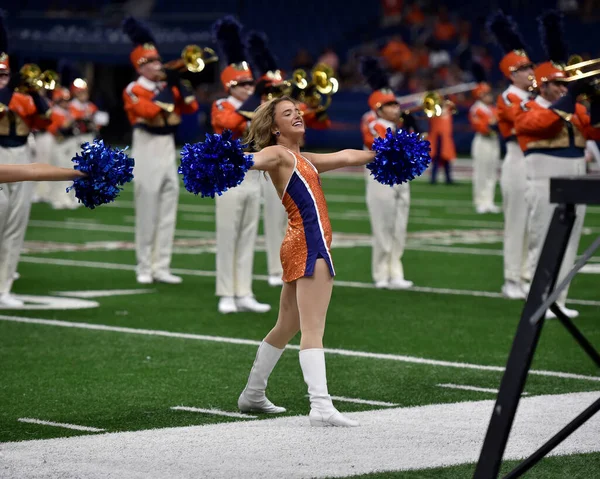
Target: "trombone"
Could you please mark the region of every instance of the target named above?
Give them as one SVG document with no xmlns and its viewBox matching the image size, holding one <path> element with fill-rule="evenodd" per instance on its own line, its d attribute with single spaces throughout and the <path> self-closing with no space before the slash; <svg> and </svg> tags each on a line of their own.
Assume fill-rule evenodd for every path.
<svg viewBox="0 0 600 479">
<path fill-rule="evenodd" d="M 207 64 L 217 62 L 219 59 L 214 50 L 208 47 L 203 48 L 197 45 L 190 44 L 183 49 L 179 58 L 163 64 L 163 69 L 175 70 L 178 71 L 186 70 L 192 73 L 199 73 L 203 71 Z"/>
</svg>

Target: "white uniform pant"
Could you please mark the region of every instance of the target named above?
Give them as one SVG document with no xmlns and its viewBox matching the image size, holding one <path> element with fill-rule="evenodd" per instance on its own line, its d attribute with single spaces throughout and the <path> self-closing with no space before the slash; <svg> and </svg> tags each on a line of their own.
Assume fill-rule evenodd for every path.
<svg viewBox="0 0 600 479">
<path fill-rule="evenodd" d="M 216 196 L 216 238 L 217 242 L 216 263 L 216 296 L 241 297 L 252 295 L 252 280 L 254 252 L 260 213 L 261 188 L 260 184 L 262 172 L 252 170 L 247 172 L 244 181 L 238 186 L 227 191 L 221 196 Z"/>
<path fill-rule="evenodd" d="M 137 275 L 158 275 L 169 272 L 171 262 L 179 193 L 179 183 L 177 172 L 175 144 L 173 135 L 160 135 L 152 134 L 141 129 L 133 129 L 131 157 L 135 160 L 134 173 Z"/>
<path fill-rule="evenodd" d="M 61 167 L 73 169 L 74 165 L 72 159 L 79 150 L 76 137 L 69 137 L 55 143 L 52 150 L 53 160 L 53 164 Z M 72 185 L 73 181 L 62 181 L 58 182 L 52 182 L 50 190 L 50 200 L 53 207 L 57 209 L 71 208 L 75 208 L 80 205 L 78 200 L 75 196 L 74 189 L 67 193 L 66 188 Z"/>
<path fill-rule="evenodd" d="M 497 171 L 499 165 L 500 155 L 500 148 L 498 139 L 495 135 L 489 136 L 485 136 L 479 133 L 476 133 L 472 143 L 471 153 L 473 161 L 473 201 L 476 209 L 488 210 L 494 206 L 494 202 L 495 190 L 498 176 Z"/>
<path fill-rule="evenodd" d="M 36 163 L 41 163 L 54 164 L 53 150 L 55 142 L 54 136 L 50 133 L 45 131 L 36 134 L 34 137 L 35 146 L 34 159 Z M 51 202 L 52 198 L 52 191 L 54 187 L 53 182 L 44 181 L 40 181 L 35 184 L 34 193 L 38 200 L 44 202 Z"/>
<path fill-rule="evenodd" d="M 505 281 L 511 281 L 519 283 L 523 280 L 531 280 L 527 266 L 527 226 L 528 214 L 525 196 L 527 186 L 525 162 L 522 151 L 516 142 L 507 142 L 507 153 L 502 165 L 501 176 L 501 187 L 503 199 L 504 223 L 504 275 Z"/>
<path fill-rule="evenodd" d="M 29 219 L 33 186 L 32 182 L 18 182 L 20 183 L 1 184 L 0 199 L 0 294 L 10 292 L 20 256 Z M 29 163 L 28 148 L 27 145 L 9 148 L 0 147 L 0 164 L 24 164 Z"/>
<path fill-rule="evenodd" d="M 562 158 L 541 154 L 531 154 L 526 157 L 527 179 L 528 187 L 526 196 L 529 209 L 528 236 L 528 265 L 531 275 L 535 272 L 553 213 L 557 205 L 550 203 L 550 178 L 558 176 L 580 176 L 585 175 L 585 158 Z M 566 276 L 575 263 L 580 238 L 586 209 L 586 205 L 577 205 L 575 221 L 559 273 L 557 284 Z M 557 301 L 564 304 L 568 291 L 568 286 L 561 293 Z"/>
<path fill-rule="evenodd" d="M 397 185 L 392 187 L 378 183 L 367 169 L 366 190 L 366 197 L 369 213 L 373 238 L 372 249 L 372 277 L 375 282 L 404 279 L 404 273 L 401 258 L 405 249 L 410 202 L 410 188 L 408 184 Z"/>
<path fill-rule="evenodd" d="M 286 211 L 270 178 L 266 175 L 261 175 L 260 179 L 263 201 L 263 220 L 268 272 L 269 276 L 282 276 L 283 270 L 281 262 L 280 251 L 285 234 L 288 220 Z"/>
</svg>

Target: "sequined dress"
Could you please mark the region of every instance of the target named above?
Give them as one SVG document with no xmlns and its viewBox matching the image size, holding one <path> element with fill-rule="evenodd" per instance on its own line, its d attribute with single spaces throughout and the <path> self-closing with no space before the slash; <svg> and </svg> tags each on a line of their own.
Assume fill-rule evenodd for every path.
<svg viewBox="0 0 600 479">
<path fill-rule="evenodd" d="M 318 172 L 312 163 L 301 155 L 288 150 L 290 154 L 294 156 L 295 166 L 284 192 L 282 202 L 288 215 L 288 224 L 285 236 L 281 247 L 280 254 L 283 271 L 283 281 L 291 282 L 301 277 L 313 275 L 316 262 L 318 258 L 323 258 L 327 263 L 331 276 L 335 275 L 330 249 L 332 238 L 332 232 L 325 199 L 322 189 Z"/>
</svg>

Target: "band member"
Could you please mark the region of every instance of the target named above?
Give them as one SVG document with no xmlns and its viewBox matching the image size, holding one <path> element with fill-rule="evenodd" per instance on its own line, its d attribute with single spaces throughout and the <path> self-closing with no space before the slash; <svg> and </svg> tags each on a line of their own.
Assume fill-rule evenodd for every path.
<svg viewBox="0 0 600 479">
<path fill-rule="evenodd" d="M 223 314 L 245 311 L 264 313 L 272 309 L 269 304 L 258 303 L 253 294 L 252 281 L 254 254 L 260 212 L 261 190 L 261 174 L 257 171 L 251 171 L 241 185 L 226 192 L 216 198 L 216 236 L 217 242 L 216 265 L 216 294 L 219 298 L 218 311 Z M 221 82 L 229 97 L 214 101 L 211 112 L 211 122 L 215 133 L 221 133 L 226 129 L 231 130 L 236 138 L 242 137 L 248 128 L 250 114 L 260 103 L 260 91 L 255 97 L 254 79 L 249 66 L 244 57 L 244 49 L 241 38 L 241 25 L 231 17 L 225 17 L 216 22 L 213 29 L 217 41 L 228 64 L 221 74 Z"/>
<path fill-rule="evenodd" d="M 83 143 L 90 142 L 97 136 L 101 125 L 96 122 L 98 108 L 94 103 L 90 101 L 89 87 L 87 81 L 81 77 L 77 77 L 71 82 L 70 90 L 72 97 L 69 107 L 71 114 L 74 119 L 78 133 L 77 137 L 78 147 Z"/>
<path fill-rule="evenodd" d="M 37 163 L 52 164 L 53 160 L 53 151 L 55 142 L 53 134 L 47 130 L 38 130 L 33 131 L 34 142 L 35 146 L 33 155 Z M 33 203 L 41 202 L 52 203 L 52 198 L 53 186 L 51 182 L 47 181 L 38 181 L 34 188 L 34 194 L 32 200 Z M 53 91 L 43 88 L 39 90 L 41 95 L 48 100 L 49 105 L 52 105 L 51 98 Z"/>
<path fill-rule="evenodd" d="M 528 288 L 528 283 L 531 279 L 527 265 L 527 241 L 526 237 L 527 211 L 525 198 L 526 186 L 526 174 L 523 153 L 516 140 L 514 125 L 516 111 L 520 108 L 520 102 L 530 99 L 534 78 L 532 63 L 524 51 L 522 41 L 513 22 L 500 11 L 491 19 L 490 28 L 505 53 L 500 63 L 500 70 L 512 84 L 497 98 L 498 128 L 506 144 L 506 155 L 502 164 L 501 175 L 501 188 L 503 199 L 504 225 L 504 284 L 501 291 L 505 297 L 513 299 L 524 299 Z"/>
<path fill-rule="evenodd" d="M 500 146 L 496 130 L 497 122 L 497 115 L 495 105 L 495 100 L 488 83 L 482 82 L 473 91 L 473 96 L 476 100 L 469 111 L 469 120 L 472 128 L 475 132 L 471 150 L 473 165 L 473 201 L 477 213 L 498 213 L 502 211 L 494 204 L 494 200 L 500 159 Z"/>
<path fill-rule="evenodd" d="M 0 164 L 6 165 L 11 164 L 21 165 L 30 163 L 27 146 L 27 139 L 31 129 L 44 129 L 49 125 L 49 105 L 25 78 L 21 78 L 21 88 L 28 93 L 14 91 L 16 86 L 11 80 L 11 72 L 7 50 L 7 35 L 3 17 L 0 15 Z M 0 184 L 0 307 L 21 307 L 25 303 L 11 294 L 12 285 L 14 280 L 28 222 L 33 190 L 31 183 Z"/>
<path fill-rule="evenodd" d="M 135 181 L 137 281 L 142 284 L 148 284 L 154 281 L 172 284 L 182 283 L 182 279 L 170 273 L 170 268 L 179 192 L 174 134 L 181 121 L 181 114 L 192 114 L 199 108 L 193 93 L 180 78 L 178 72 L 172 69 L 164 69 L 151 32 L 130 16 L 123 24 L 124 30 L 136 46 L 130 54 L 130 59 L 140 78 L 129 84 L 122 94 L 126 112 L 133 129 L 132 156 L 135 160 Z"/>
<path fill-rule="evenodd" d="M 584 106 L 576 101 L 579 94 L 584 93 L 588 86 L 585 79 L 570 83 L 569 88 L 565 82 L 566 73 L 561 66 L 566 63 L 567 50 L 562 41 L 562 20 L 558 13 L 548 12 L 539 18 L 547 56 L 550 60 L 537 66 L 534 71 L 540 93 L 535 99 L 523 103 L 515 118 L 515 129 L 521 146 L 525 154 L 527 189 L 526 197 L 529 209 L 528 264 L 532 275 L 536 267 L 555 206 L 550 203 L 550 178 L 557 176 L 580 176 L 586 174 L 585 148 L 587 140 L 600 140 L 600 99 L 592 94 L 591 119 Z M 575 261 L 585 214 L 585 205 L 577 205 L 576 218 L 558 277 L 558 283 L 569 273 Z M 566 308 L 565 303 L 568 291 L 566 287 L 557 300 L 557 304 L 566 315 L 573 318 L 579 315 L 578 311 Z M 548 311 L 546 317 L 554 317 L 554 313 Z"/>
<path fill-rule="evenodd" d="M 52 95 L 53 105 L 51 109 L 51 123 L 48 128 L 48 132 L 53 135 L 54 145 L 52 151 L 52 164 L 65 168 L 73 167 L 72 159 L 79 149 L 77 134 L 78 132 L 74 118 L 69 107 L 71 99 L 70 91 L 64 87 L 56 87 Z M 54 209 L 74 209 L 78 207 L 79 203 L 73 190 L 67 193 L 66 188 L 71 184 L 65 180 L 64 182 L 55 182 L 51 184 L 51 204 Z"/>
<path fill-rule="evenodd" d="M 440 166 L 443 166 L 446 179 L 446 184 L 453 184 L 451 169 L 452 164 L 456 159 L 456 150 L 453 135 L 453 122 L 454 106 L 451 102 L 445 101 L 441 106 L 441 115 L 429 117 L 429 132 L 428 139 L 431 144 L 431 154 L 432 162 L 430 183 L 435 184 L 437 181 L 437 173 Z"/>
<path fill-rule="evenodd" d="M 372 277 L 377 289 L 408 289 L 414 284 L 404 278 L 404 271 L 401 259 L 405 248 L 410 202 L 410 189 L 407 183 L 393 186 L 383 185 L 375 180 L 368 169 L 365 169 L 366 177 L 366 199 L 369 212 L 373 238 L 372 251 Z M 394 93 L 389 87 L 387 76 L 375 58 L 365 58 L 360 66 L 363 74 L 374 91 L 367 100 L 371 111 L 363 115 L 361 127 L 363 132 L 364 148 L 369 151 L 376 137 L 385 137 L 387 129 L 394 131 L 399 128 L 414 129 L 414 122 L 407 114 L 401 116 L 400 107 Z"/>
</svg>

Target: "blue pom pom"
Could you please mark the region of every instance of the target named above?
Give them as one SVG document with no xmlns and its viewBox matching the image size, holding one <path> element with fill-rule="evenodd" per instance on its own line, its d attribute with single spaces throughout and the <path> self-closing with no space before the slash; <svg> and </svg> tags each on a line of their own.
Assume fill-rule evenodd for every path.
<svg viewBox="0 0 600 479">
<path fill-rule="evenodd" d="M 181 164 L 177 172 L 182 173 L 185 188 L 190 192 L 205 197 L 209 196 L 214 198 L 215 194 L 221 195 L 225 191 L 238 185 L 243 181 L 246 173 L 254 163 L 253 156 L 244 154 L 243 150 L 246 145 L 241 144 L 240 140 L 233 140 L 231 130 L 224 130 L 223 134 L 207 134 L 204 143 L 185 144 L 181 152 Z"/>
<path fill-rule="evenodd" d="M 122 189 L 120 186 L 132 180 L 134 160 L 126 155 L 123 150 L 105 146 L 103 140 L 96 139 L 91 143 L 87 142 L 81 145 L 82 149 L 81 154 L 77 154 L 72 160 L 75 164 L 75 169 L 84 172 L 88 176 L 75 179 L 73 185 L 67 188 L 67 192 L 74 188 L 75 196 L 87 207 L 93 210 L 96 206 L 114 201 Z"/>
<path fill-rule="evenodd" d="M 375 139 L 372 149 L 377 153 L 374 160 L 366 166 L 378 182 L 391 186 L 409 181 L 422 174 L 431 162 L 429 141 L 424 140 L 416 133 L 409 133 L 401 128 L 394 133 L 388 127 L 385 137 Z"/>
</svg>

